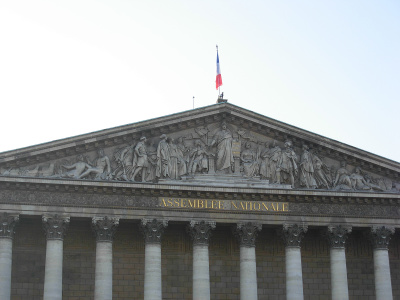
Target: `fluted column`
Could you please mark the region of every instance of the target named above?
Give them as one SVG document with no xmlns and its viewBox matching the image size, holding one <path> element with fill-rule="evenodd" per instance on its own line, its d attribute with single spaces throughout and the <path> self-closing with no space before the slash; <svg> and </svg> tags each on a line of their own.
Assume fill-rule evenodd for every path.
<svg viewBox="0 0 400 300">
<path fill-rule="evenodd" d="M 258 233 L 261 229 L 261 224 L 258 224 L 249 222 L 247 223 L 238 223 L 236 227 L 234 232 L 240 244 L 240 300 L 258 300 L 257 287 L 256 257 L 255 248 L 255 241 Z"/>
<path fill-rule="evenodd" d="M 391 236 L 395 231 L 394 227 L 382 226 L 373 226 L 369 234 L 373 246 L 374 266 L 376 300 L 393 300 L 391 281 L 390 267 L 389 262 L 388 247 Z"/>
<path fill-rule="evenodd" d="M 330 256 L 331 278 L 331 288 L 332 300 L 349 300 L 346 262 L 345 243 L 348 235 L 351 231 L 351 226 L 345 226 L 339 225 L 337 226 L 328 226 L 326 233 L 327 238 L 330 246 Z"/>
<path fill-rule="evenodd" d="M 283 224 L 282 236 L 285 244 L 286 262 L 286 300 L 300 300 L 304 299 L 303 290 L 302 268 L 301 257 L 301 246 L 300 248 L 301 241 L 308 228 L 305 224 L 297 225 L 299 224 Z"/>
<path fill-rule="evenodd" d="M 94 217 L 92 220 L 92 229 L 94 230 L 96 237 L 96 255 L 95 278 L 95 300 L 112 300 L 112 278 L 113 274 L 112 265 L 112 244 L 114 235 L 119 222 L 119 218 L 110 218 L 106 217 Z"/>
<path fill-rule="evenodd" d="M 141 228 L 144 235 L 145 241 L 145 271 L 144 294 L 144 300 L 161 300 L 162 298 L 161 266 L 161 238 L 164 230 L 168 223 L 168 221 L 166 220 L 148 219 L 142 219 L 141 224 Z"/>
<path fill-rule="evenodd" d="M 46 251 L 45 273 L 44 290 L 43 300 L 62 300 L 62 276 L 63 254 L 63 240 L 69 224 L 69 217 L 63 217 L 56 215 L 52 216 L 43 216 L 42 219 L 43 228 L 44 228 L 47 240 Z"/>
<path fill-rule="evenodd" d="M 12 259 L 12 247 L 14 232 L 15 227 L 19 220 L 19 215 L 10 215 L 6 213 L 0 214 L 0 299 L 9 300 L 11 293 L 11 281 Z"/>
<path fill-rule="evenodd" d="M 209 262 L 209 239 L 211 236 L 211 232 L 216 226 L 216 222 L 204 221 L 194 221 L 192 220 L 188 227 L 188 231 L 191 236 L 193 243 L 193 300 L 210 300 L 210 285 Z"/>
</svg>

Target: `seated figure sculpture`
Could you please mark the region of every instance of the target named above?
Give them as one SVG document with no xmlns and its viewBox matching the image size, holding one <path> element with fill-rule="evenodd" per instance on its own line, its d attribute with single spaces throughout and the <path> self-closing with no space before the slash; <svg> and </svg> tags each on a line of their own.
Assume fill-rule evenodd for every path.
<svg viewBox="0 0 400 300">
<path fill-rule="evenodd" d="M 241 153 L 241 157 L 240 157 L 243 167 L 244 177 L 255 177 L 259 168 L 259 162 L 257 161 L 257 157 L 256 152 L 251 149 L 251 145 L 250 142 L 246 142 L 245 146 L 245 150 Z"/>
</svg>

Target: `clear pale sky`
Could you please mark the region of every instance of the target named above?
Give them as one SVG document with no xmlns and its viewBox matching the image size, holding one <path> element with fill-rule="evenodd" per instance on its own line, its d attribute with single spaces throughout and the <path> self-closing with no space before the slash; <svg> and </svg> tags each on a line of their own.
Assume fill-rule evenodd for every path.
<svg viewBox="0 0 400 300">
<path fill-rule="evenodd" d="M 277 1 L 207 1 L 70 0 L 66 1 L 48 0 L 1 0 L 0 5 L 0 98 L 2 106 L 0 152 L 73 136 L 192 109 L 192 97 L 195 96 L 195 108 L 215 104 L 218 94 L 215 88 L 216 61 L 216 45 L 218 43 L 223 84 L 222 90 L 230 103 L 324 136 L 399 162 L 400 154 L 400 1 L 395 0 Z"/>
</svg>

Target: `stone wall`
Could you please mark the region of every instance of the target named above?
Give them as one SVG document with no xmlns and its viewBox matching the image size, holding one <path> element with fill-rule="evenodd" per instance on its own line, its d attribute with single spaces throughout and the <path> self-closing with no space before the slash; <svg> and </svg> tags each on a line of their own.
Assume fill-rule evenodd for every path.
<svg viewBox="0 0 400 300">
<path fill-rule="evenodd" d="M 14 239 L 12 275 L 12 300 L 31 300 L 42 299 L 43 293 L 46 242 L 40 217 L 21 217 Z M 94 299 L 95 239 L 89 219 L 72 218 L 64 242 L 63 299 L 70 300 L 85 299 Z M 144 271 L 144 241 L 139 229 L 139 222 L 130 222 L 122 220 L 119 225 L 113 242 L 113 299 L 143 299 Z M 192 299 L 192 243 L 186 231 L 186 223 L 170 223 L 164 233 L 162 245 L 162 277 L 163 299 Z M 239 245 L 232 233 L 231 226 L 218 224 L 210 240 L 210 275 L 212 299 L 239 299 Z M 256 246 L 258 289 L 259 299 L 285 300 L 285 248 L 274 227 L 265 227 L 258 235 Z M 304 291 L 305 299 L 330 299 L 330 261 L 328 244 L 320 235 L 321 228 L 310 228 L 302 242 L 302 260 Z M 364 300 L 375 299 L 372 248 L 361 230 L 355 228 L 349 237 L 346 250 L 347 256 L 348 279 L 350 299 L 360 299 Z M 400 236 L 395 234 L 390 244 L 390 257 L 393 295 L 395 299 L 400 298 Z"/>
</svg>

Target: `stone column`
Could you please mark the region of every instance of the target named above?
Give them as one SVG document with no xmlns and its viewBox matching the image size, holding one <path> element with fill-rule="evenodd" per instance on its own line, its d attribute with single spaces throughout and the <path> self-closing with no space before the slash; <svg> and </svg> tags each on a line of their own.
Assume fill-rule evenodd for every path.
<svg viewBox="0 0 400 300">
<path fill-rule="evenodd" d="M 255 241 L 258 233 L 261 229 L 261 224 L 258 224 L 249 222 L 247 223 L 238 223 L 234 232 L 237 237 L 240 244 L 240 300 L 258 300 L 257 287 L 256 257 L 255 248 Z"/>
<path fill-rule="evenodd" d="M 326 236 L 330 245 L 330 255 L 331 277 L 331 289 L 332 300 L 348 300 L 349 298 L 348 288 L 347 273 L 346 263 L 345 244 L 348 235 L 351 231 L 351 226 L 345 226 L 339 225 L 337 226 L 328 226 L 326 233 Z"/>
<path fill-rule="evenodd" d="M 112 244 L 114 235 L 119 222 L 119 218 L 110 218 L 106 217 L 94 217 L 92 220 L 92 229 L 94 230 L 96 237 L 96 255 L 95 278 L 95 300 L 112 300 L 112 278 L 113 274 L 112 263 Z"/>
<path fill-rule="evenodd" d="M 390 267 L 389 262 L 388 247 L 391 236 L 395 231 L 394 227 L 380 226 L 373 226 L 369 234 L 373 246 L 374 268 L 375 282 L 376 300 L 389 300 L 393 299 L 391 281 Z"/>
<path fill-rule="evenodd" d="M 200 222 L 192 220 L 188 227 L 188 231 L 191 236 L 193 243 L 193 300 L 210 300 L 210 286 L 209 263 L 209 239 L 211 235 L 211 231 L 216 228 L 216 222 L 202 221 Z"/>
<path fill-rule="evenodd" d="M 296 224 L 283 224 L 282 236 L 285 244 L 286 262 L 286 300 L 300 300 L 304 299 L 303 290 L 302 270 L 301 257 L 301 249 L 300 247 L 301 241 L 308 228 L 305 224 L 300 225 Z"/>
<path fill-rule="evenodd" d="M 148 219 L 142 219 L 141 224 L 141 228 L 144 235 L 145 241 L 145 271 L 144 294 L 144 300 L 161 300 L 162 298 L 161 266 L 161 240 L 162 234 L 164 230 L 167 226 L 168 222 L 167 220 Z"/>
<path fill-rule="evenodd" d="M 56 215 L 51 217 L 45 216 L 42 217 L 43 225 L 47 239 L 45 269 L 44 291 L 43 300 L 62 300 L 62 275 L 63 253 L 63 240 L 69 224 L 69 217 L 63 217 Z"/>
<path fill-rule="evenodd" d="M 0 214 L 0 299 L 9 300 L 11 293 L 11 282 L 12 260 L 12 247 L 14 232 L 15 227 L 19 220 L 19 215 L 10 215 L 6 213 Z"/>
</svg>

